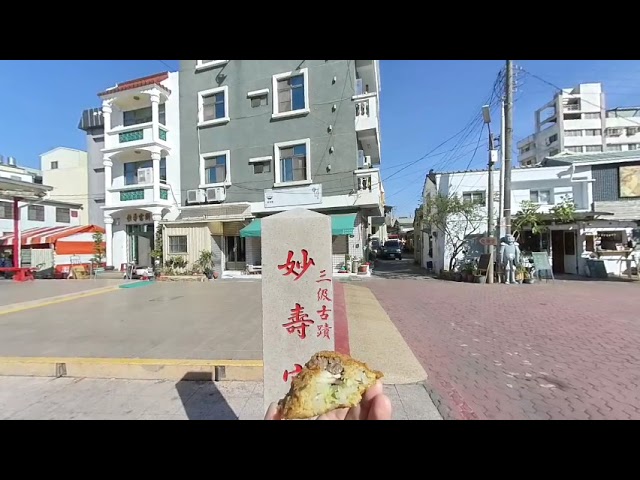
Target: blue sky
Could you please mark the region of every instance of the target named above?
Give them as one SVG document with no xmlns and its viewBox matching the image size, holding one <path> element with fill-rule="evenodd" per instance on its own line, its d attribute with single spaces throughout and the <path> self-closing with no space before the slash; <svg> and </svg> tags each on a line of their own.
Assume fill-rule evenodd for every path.
<svg viewBox="0 0 640 480">
<path fill-rule="evenodd" d="M 411 215 L 418 204 L 425 175 L 430 168 L 464 169 L 471 159 L 478 138 L 477 133 L 462 143 L 463 147 L 456 153 L 430 156 L 403 171 L 398 171 L 408 163 L 418 159 L 464 127 L 485 101 L 504 61 L 399 61 L 381 61 L 382 170 L 384 179 L 397 172 L 395 176 L 385 182 L 387 203 L 396 206 L 397 215 Z M 177 60 L 5 61 L 0 61 L 0 155 L 16 157 L 20 165 L 39 167 L 39 155 L 58 146 L 85 149 L 85 138 L 77 126 L 82 110 L 100 105 L 96 93 L 120 82 L 166 70 L 178 70 Z M 635 86 L 640 74 L 640 61 L 516 61 L 516 64 L 549 82 L 564 88 L 587 82 L 603 82 L 609 107 L 640 104 L 640 89 Z M 514 114 L 514 142 L 533 132 L 533 111 L 552 98 L 554 91 L 552 87 L 524 73 L 519 73 Z M 486 147 L 480 146 L 470 166 L 481 167 L 486 161 Z M 434 154 L 455 148 L 459 139 L 455 138 L 438 149 Z"/>
</svg>

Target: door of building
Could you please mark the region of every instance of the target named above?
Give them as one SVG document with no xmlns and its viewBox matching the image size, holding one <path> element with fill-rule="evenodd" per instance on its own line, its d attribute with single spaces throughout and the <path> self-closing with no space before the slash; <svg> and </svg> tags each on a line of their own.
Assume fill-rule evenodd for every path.
<svg viewBox="0 0 640 480">
<path fill-rule="evenodd" d="M 239 271 L 244 271 L 246 268 L 246 245 L 245 238 L 238 236 L 225 236 L 226 270 Z"/>
</svg>

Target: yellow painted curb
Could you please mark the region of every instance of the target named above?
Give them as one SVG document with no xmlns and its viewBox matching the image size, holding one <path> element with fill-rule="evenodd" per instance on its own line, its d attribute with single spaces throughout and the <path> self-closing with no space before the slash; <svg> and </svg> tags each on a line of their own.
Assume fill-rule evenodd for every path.
<svg viewBox="0 0 640 480">
<path fill-rule="evenodd" d="M 59 357 L 0 357 L 0 375 L 11 376 L 34 376 L 88 378 L 106 378 L 160 380 L 198 380 L 202 379 L 248 381 L 261 381 L 263 374 L 263 362 L 259 360 L 221 360 L 113 358 Z"/>
<path fill-rule="evenodd" d="M 65 302 L 81 298 L 102 294 L 117 290 L 121 287 L 115 286 L 104 287 L 77 293 L 73 293 L 26 302 L 16 304 L 12 307 L 11 305 L 4 309 L 0 309 L 0 315 L 8 314 L 41 307 Z"/>
</svg>

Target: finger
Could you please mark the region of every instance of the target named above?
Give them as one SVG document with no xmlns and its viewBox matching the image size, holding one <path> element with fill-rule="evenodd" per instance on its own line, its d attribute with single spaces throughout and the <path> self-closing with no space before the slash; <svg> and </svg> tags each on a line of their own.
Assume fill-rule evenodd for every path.
<svg viewBox="0 0 640 480">
<path fill-rule="evenodd" d="M 265 420 L 280 420 L 282 419 L 280 409 L 277 403 L 275 402 L 270 404 L 265 415 Z"/>
<path fill-rule="evenodd" d="M 365 392 L 361 401 L 357 406 L 351 408 L 346 417 L 347 420 L 362 420 L 368 418 L 372 400 L 378 396 L 383 394 L 383 386 L 379 380 Z"/>
<path fill-rule="evenodd" d="M 342 409 L 337 409 L 327 413 L 319 416 L 316 420 L 345 420 L 351 410 L 346 408 L 340 408 Z"/>
<path fill-rule="evenodd" d="M 381 381 L 377 380 L 375 384 L 367 390 L 363 396 L 363 403 L 367 403 L 379 395 L 384 393 L 383 385 Z"/>
<path fill-rule="evenodd" d="M 389 397 L 383 394 L 380 394 L 374 398 L 371 402 L 367 419 L 372 420 L 391 420 L 392 416 L 392 406 Z"/>
</svg>

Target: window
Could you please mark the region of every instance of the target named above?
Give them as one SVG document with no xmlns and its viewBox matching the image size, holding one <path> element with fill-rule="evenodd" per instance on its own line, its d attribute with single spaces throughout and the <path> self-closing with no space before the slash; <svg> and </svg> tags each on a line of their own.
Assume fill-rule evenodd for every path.
<svg viewBox="0 0 640 480">
<path fill-rule="evenodd" d="M 45 221 L 45 210 L 43 205 L 28 205 L 28 220 L 33 221 Z"/>
<path fill-rule="evenodd" d="M 196 70 L 202 70 L 215 67 L 224 65 L 230 61 L 228 60 L 196 60 Z"/>
<path fill-rule="evenodd" d="M 274 75 L 272 80 L 273 100 L 273 113 L 272 118 L 278 118 L 308 114 L 310 110 L 309 101 L 308 69 L 307 68 L 294 72 L 290 72 Z"/>
<path fill-rule="evenodd" d="M 257 108 L 261 106 L 265 106 L 268 105 L 268 97 L 269 89 L 264 89 L 248 92 L 247 96 L 250 100 L 252 108 Z"/>
<path fill-rule="evenodd" d="M 622 151 L 622 145 L 607 145 L 606 147 L 606 151 L 611 151 L 609 152 L 618 151 Z"/>
<path fill-rule="evenodd" d="M 14 210 L 13 207 L 13 203 L 5 202 L 0 202 L 0 219 L 13 219 Z"/>
<path fill-rule="evenodd" d="M 221 124 L 229 122 L 228 90 L 228 86 L 225 86 L 204 91 L 198 93 L 198 110 L 199 126 L 204 126 Z"/>
<path fill-rule="evenodd" d="M 222 151 L 207 153 L 201 155 L 201 188 L 207 186 L 214 186 L 230 185 L 230 151 Z"/>
<path fill-rule="evenodd" d="M 567 130 L 566 132 L 565 130 L 565 135 L 568 137 L 577 137 L 582 136 L 582 130 Z"/>
<path fill-rule="evenodd" d="M 583 147 L 581 146 L 568 146 L 570 147 L 566 147 L 566 150 L 570 152 L 578 153 L 582 153 L 583 149 Z"/>
<path fill-rule="evenodd" d="M 286 185 L 307 184 L 311 183 L 310 158 L 309 159 L 310 147 L 310 139 L 278 143 L 275 146 L 275 185 Z"/>
<path fill-rule="evenodd" d="M 638 127 L 627 127 L 626 130 L 626 135 L 629 136 L 633 136 L 640 132 L 640 128 Z"/>
<path fill-rule="evenodd" d="M 551 194 L 550 190 L 530 190 L 530 201 L 537 204 L 551 204 Z"/>
<path fill-rule="evenodd" d="M 142 108 L 123 112 L 123 123 L 125 127 L 135 125 L 152 122 L 152 108 L 150 106 Z M 159 109 L 159 123 L 166 125 L 166 115 L 165 104 L 159 104 L 158 111 Z"/>
<path fill-rule="evenodd" d="M 480 191 L 476 192 L 467 192 L 463 193 L 463 203 L 471 203 L 481 205 L 485 205 L 486 201 L 485 196 L 485 191 Z"/>
<path fill-rule="evenodd" d="M 50 168 L 51 170 L 58 169 L 58 162 L 56 161 L 52 161 L 50 165 Z"/>
<path fill-rule="evenodd" d="M 589 145 L 591 146 L 586 146 L 586 151 L 587 153 L 602 152 L 602 146 L 600 145 Z"/>
<path fill-rule="evenodd" d="M 597 235 L 600 242 L 599 246 L 601 250 L 616 250 L 618 245 L 623 244 L 622 231 L 598 231 Z"/>
<path fill-rule="evenodd" d="M 557 155 L 559 153 L 559 149 L 555 148 L 554 148 L 549 151 L 548 155 L 551 156 Z"/>
<path fill-rule="evenodd" d="M 181 235 L 177 236 L 168 236 L 169 242 L 169 254 L 184 254 L 188 253 L 187 244 L 187 235 Z"/>
<path fill-rule="evenodd" d="M 554 134 L 547 138 L 546 144 L 549 145 L 557 141 L 558 139 L 558 135 L 556 134 Z"/>
<path fill-rule="evenodd" d="M 124 167 L 125 185 L 138 185 L 138 170 L 144 168 L 153 168 L 153 160 L 145 160 L 147 161 L 132 162 L 128 162 L 124 163 Z M 166 182 L 166 158 L 160 158 L 160 180 Z"/>
<path fill-rule="evenodd" d="M 61 223 L 70 223 L 70 210 L 69 208 L 65 208 L 57 207 L 56 210 L 56 222 Z"/>
<path fill-rule="evenodd" d="M 588 129 L 586 130 L 585 131 L 585 135 L 588 136 L 600 136 L 602 133 L 601 129 Z"/>
<path fill-rule="evenodd" d="M 266 157 L 251 158 L 249 161 L 253 168 L 253 174 L 260 174 L 267 173 L 271 172 L 271 168 L 272 156 Z"/>
<path fill-rule="evenodd" d="M 600 113 L 598 112 L 592 112 L 590 113 L 583 113 L 582 116 L 583 119 L 600 119 Z"/>
<path fill-rule="evenodd" d="M 628 144 L 628 150 L 638 150 L 640 146 L 640 144 Z"/>
</svg>

